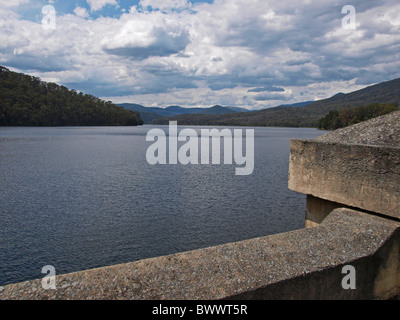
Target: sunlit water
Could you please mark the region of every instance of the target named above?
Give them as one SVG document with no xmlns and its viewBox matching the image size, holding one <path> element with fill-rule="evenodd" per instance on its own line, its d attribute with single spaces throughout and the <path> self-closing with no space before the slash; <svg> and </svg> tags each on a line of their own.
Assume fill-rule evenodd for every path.
<svg viewBox="0 0 400 320">
<path fill-rule="evenodd" d="M 149 165 L 146 160 L 146 150 L 153 142 L 146 142 L 146 133 L 155 126 L 137 127 L 26 128 L 0 128 L 0 285 L 43 277 L 42 266 L 53 265 L 58 274 L 137 260 L 293 230 L 304 227 L 305 209 L 305 196 L 291 191 L 287 188 L 289 159 L 289 141 L 293 138 L 303 139 L 314 138 L 325 132 L 314 129 L 279 128 L 255 128 L 255 159 L 253 174 L 246 176 L 235 176 L 236 165 Z M 168 133 L 168 126 L 157 126 Z"/>
</svg>

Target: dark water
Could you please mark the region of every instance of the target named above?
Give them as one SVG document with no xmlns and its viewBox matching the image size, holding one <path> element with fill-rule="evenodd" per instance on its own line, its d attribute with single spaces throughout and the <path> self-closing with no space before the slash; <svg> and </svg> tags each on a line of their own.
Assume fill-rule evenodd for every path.
<svg viewBox="0 0 400 320">
<path fill-rule="evenodd" d="M 138 127 L 54 128 L 0 128 L 0 285 L 44 277 L 40 270 L 46 265 L 53 265 L 58 274 L 131 261 L 261 236 L 298 229 L 304 227 L 305 196 L 287 189 L 289 150 L 290 138 L 313 138 L 325 132 L 312 129 L 276 128 L 255 128 L 255 165 L 253 174 L 239 177 L 234 174 L 236 165 L 149 165 L 146 160 L 146 150 L 152 143 L 145 140 L 146 134 L 153 126 Z M 158 126 L 167 132 L 168 127 Z"/>
</svg>

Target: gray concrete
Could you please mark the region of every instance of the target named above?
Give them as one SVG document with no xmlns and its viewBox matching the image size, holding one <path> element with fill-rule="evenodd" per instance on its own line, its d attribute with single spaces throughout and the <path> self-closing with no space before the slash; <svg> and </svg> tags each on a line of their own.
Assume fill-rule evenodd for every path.
<svg viewBox="0 0 400 320">
<path fill-rule="evenodd" d="M 337 208 L 341 208 L 346 207 L 342 204 L 318 198 L 311 195 L 307 195 L 306 202 L 306 208 L 305 227 L 308 228 L 318 226 L 333 210 Z"/>
<path fill-rule="evenodd" d="M 396 111 L 355 125 L 340 129 L 316 138 L 315 141 L 329 143 L 335 143 L 357 145 L 400 148 L 400 111 Z"/>
<path fill-rule="evenodd" d="M 399 271 L 399 225 L 388 220 L 347 209 L 336 209 L 316 228 L 306 229 L 203 249 L 129 263 L 57 276 L 56 280 L 57 290 L 42 290 L 41 279 L 0 287 L 0 299 L 222 299 L 226 298 L 255 299 L 342 299 L 389 298 L 396 295 L 400 286 Z M 357 290 L 344 290 L 340 284 L 344 276 L 341 272 L 342 265 L 352 264 L 357 270 Z M 388 266 L 383 262 L 391 259 L 396 262 Z M 388 276 L 392 277 L 391 281 L 385 282 Z"/>
<path fill-rule="evenodd" d="M 292 140 L 289 173 L 289 189 L 322 199 L 400 219 L 400 111 L 346 128 L 332 132 L 313 140 Z"/>
</svg>

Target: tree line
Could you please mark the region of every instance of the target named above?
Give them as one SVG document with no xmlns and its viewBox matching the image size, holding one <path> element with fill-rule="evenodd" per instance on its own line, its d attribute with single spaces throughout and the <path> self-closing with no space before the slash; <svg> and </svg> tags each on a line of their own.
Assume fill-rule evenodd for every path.
<svg viewBox="0 0 400 320">
<path fill-rule="evenodd" d="M 350 108 L 346 108 L 338 110 L 333 110 L 323 117 L 318 121 L 317 126 L 319 129 L 328 130 L 334 130 L 345 127 L 364 121 L 398 110 L 398 106 L 393 104 L 384 104 L 374 103 L 369 105 Z"/>
<path fill-rule="evenodd" d="M 84 94 L 75 90 L 70 90 L 64 86 L 49 82 L 43 82 L 40 78 L 10 71 L 6 68 L 0 66 L 0 126 L 134 126 L 144 124 L 138 113 L 115 105 L 110 101 L 105 101 L 89 94 Z"/>
</svg>

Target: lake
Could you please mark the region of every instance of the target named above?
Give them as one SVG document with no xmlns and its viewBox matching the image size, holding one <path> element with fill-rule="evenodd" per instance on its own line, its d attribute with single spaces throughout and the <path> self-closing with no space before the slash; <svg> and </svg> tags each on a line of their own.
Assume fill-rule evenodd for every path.
<svg viewBox="0 0 400 320">
<path fill-rule="evenodd" d="M 8 284 L 46 276 L 40 272 L 45 265 L 53 265 L 59 274 L 126 262 L 299 229 L 304 227 L 305 211 L 305 196 L 288 190 L 289 139 L 310 139 L 326 133 L 315 129 L 301 128 L 255 128 L 254 147 L 254 172 L 250 175 L 235 175 L 236 164 L 226 165 L 150 165 L 146 160 L 146 151 L 152 143 L 146 141 L 146 133 L 155 126 L 147 125 L 139 127 L 59 127 L 55 128 L 0 127 L 0 285 Z M 169 126 L 157 126 L 167 132 Z M 203 127 L 191 127 L 199 131 Z"/>
</svg>

